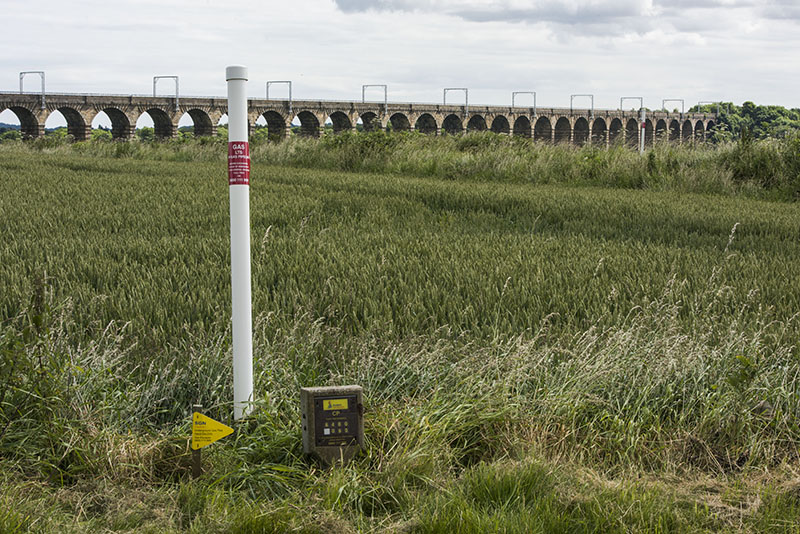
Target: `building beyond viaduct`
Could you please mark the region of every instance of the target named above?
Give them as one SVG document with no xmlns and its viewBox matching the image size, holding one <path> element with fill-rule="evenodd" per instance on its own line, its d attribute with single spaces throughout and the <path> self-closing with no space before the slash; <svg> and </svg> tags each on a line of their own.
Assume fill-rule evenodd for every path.
<svg viewBox="0 0 800 534">
<path fill-rule="evenodd" d="M 620 141 L 638 145 L 641 130 L 638 111 L 488 106 L 336 101 L 279 100 L 249 99 L 248 117 L 251 128 L 262 115 L 273 138 L 290 134 L 295 118 L 300 122 L 299 134 L 307 136 L 320 137 L 326 123 L 330 122 L 334 133 L 355 131 L 359 120 L 364 130 L 417 131 L 428 134 L 456 134 L 468 131 L 489 131 L 555 143 L 592 144 L 603 146 Z M 93 120 L 102 111 L 111 120 L 113 139 L 127 140 L 133 137 L 137 121 L 145 112 L 152 118 L 156 138 L 167 139 L 177 136 L 179 120 L 187 113 L 194 123 L 194 134 L 198 136 L 214 136 L 220 119 L 227 113 L 227 98 L 211 98 L 60 94 L 0 93 L 0 112 L 10 109 L 19 119 L 23 136 L 30 139 L 42 136 L 46 119 L 57 110 L 66 119 L 68 132 L 76 141 L 90 138 Z M 714 113 L 684 113 L 657 111 L 646 114 L 645 144 L 650 144 L 657 138 L 682 143 L 705 140 L 707 133 L 714 128 L 717 119 Z"/>
</svg>

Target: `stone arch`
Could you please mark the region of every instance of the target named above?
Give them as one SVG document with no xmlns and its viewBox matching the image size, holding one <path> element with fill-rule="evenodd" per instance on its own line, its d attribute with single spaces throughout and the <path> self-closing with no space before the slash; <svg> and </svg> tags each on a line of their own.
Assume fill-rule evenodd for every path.
<svg viewBox="0 0 800 534">
<path fill-rule="evenodd" d="M 51 134 L 61 130 L 63 130 L 65 136 L 67 133 L 66 118 L 55 108 L 49 108 L 46 110 L 39 114 L 39 119 L 44 126 L 45 135 Z"/>
<path fill-rule="evenodd" d="M 605 120 L 602 118 L 598 118 L 593 121 L 591 133 L 591 143 L 595 145 L 606 145 L 607 128 Z"/>
<path fill-rule="evenodd" d="M 690 142 L 692 139 L 694 131 L 690 120 L 687 119 L 683 124 L 681 137 L 683 142 Z"/>
<path fill-rule="evenodd" d="M 111 123 L 111 129 L 112 139 L 117 140 L 129 140 L 134 134 L 134 129 L 135 121 L 131 121 L 131 119 L 126 113 L 119 109 L 114 107 L 108 107 L 96 111 L 95 116 L 102 112 L 107 116 Z M 93 122 L 94 116 L 90 122 Z"/>
<path fill-rule="evenodd" d="M 18 115 L 14 113 L 8 108 L 0 104 L 0 122 L 11 124 L 13 129 L 20 131 L 20 121 Z M 14 125 L 17 128 L 13 128 Z"/>
<path fill-rule="evenodd" d="M 424 134 L 436 134 L 438 130 L 438 125 L 435 119 L 430 113 L 424 113 L 418 117 L 415 124 L 415 129 L 420 132 Z"/>
<path fill-rule="evenodd" d="M 145 113 L 150 117 L 153 122 L 154 136 L 157 139 L 167 139 L 172 138 L 175 134 L 176 130 L 171 118 L 165 111 L 159 108 L 150 108 L 142 112 L 139 117 L 140 119 Z"/>
<path fill-rule="evenodd" d="M 623 124 L 620 118 L 613 118 L 609 126 L 609 143 L 612 144 L 623 141 Z"/>
<path fill-rule="evenodd" d="M 625 134 L 626 144 L 631 147 L 637 147 L 639 142 L 639 124 L 637 120 L 631 117 L 626 123 L 626 130 Z"/>
<path fill-rule="evenodd" d="M 534 126 L 533 137 L 534 141 L 552 142 L 553 138 L 552 125 L 550 119 L 547 117 L 542 116 L 537 119 Z"/>
<path fill-rule="evenodd" d="M 389 119 L 389 123 L 392 131 L 411 131 L 411 125 L 409 120 L 407 116 L 401 113 L 394 113 Z"/>
<path fill-rule="evenodd" d="M 469 120 L 467 124 L 467 132 L 482 132 L 487 130 L 487 125 L 486 121 L 484 117 L 480 115 L 473 115 Z"/>
<path fill-rule="evenodd" d="M 269 139 L 274 140 L 278 140 L 283 138 L 286 136 L 287 126 L 286 120 L 283 115 L 273 110 L 269 110 L 262 113 L 267 126 L 267 134 Z"/>
<path fill-rule="evenodd" d="M 645 119 L 645 144 L 649 146 L 654 143 L 654 127 L 653 122 L 649 119 Z"/>
<path fill-rule="evenodd" d="M 513 135 L 523 137 L 530 138 L 532 134 L 531 122 L 527 116 L 518 116 L 514 122 Z"/>
<path fill-rule="evenodd" d="M 19 106 L 12 106 L 14 107 L 7 108 L 15 114 L 20 123 L 20 132 L 23 138 L 34 138 L 38 137 L 43 133 L 44 123 L 40 124 L 35 114 L 26 108 Z M 0 112 L 5 111 L 5 109 L 0 109 Z"/>
<path fill-rule="evenodd" d="M 91 124 L 90 122 L 87 128 L 87 124 L 82 114 L 73 108 L 64 106 L 52 111 L 51 114 L 57 111 L 63 116 L 67 123 L 67 133 L 72 136 L 74 140 L 79 141 L 87 140 L 90 136 Z"/>
<path fill-rule="evenodd" d="M 565 117 L 560 117 L 557 121 L 555 126 L 554 133 L 554 140 L 556 144 L 561 143 L 567 143 L 570 141 L 571 127 L 569 120 Z"/>
<path fill-rule="evenodd" d="M 338 134 L 352 131 L 353 127 L 349 117 L 344 113 L 340 111 L 334 111 L 329 117 L 332 123 L 333 129 L 333 134 Z"/>
<path fill-rule="evenodd" d="M 376 113 L 370 111 L 363 113 L 360 117 L 364 131 L 368 132 L 377 131 L 381 129 L 381 122 Z"/>
<path fill-rule="evenodd" d="M 458 116 L 454 114 L 449 114 L 444 120 L 442 124 L 442 133 L 451 134 L 459 134 L 463 132 L 463 125 L 462 121 Z"/>
<path fill-rule="evenodd" d="M 703 142 L 705 139 L 705 130 L 703 122 L 700 120 L 698 120 L 695 125 L 694 130 L 694 138 L 696 142 Z"/>
<path fill-rule="evenodd" d="M 111 131 L 112 124 L 108 115 L 101 110 L 99 111 L 92 110 L 92 111 L 86 124 L 90 127 L 90 132 L 93 136 L 95 130 L 104 131 L 108 131 L 108 138 L 113 138 Z"/>
<path fill-rule="evenodd" d="M 590 134 L 590 130 L 588 121 L 585 117 L 581 117 L 576 120 L 573 129 L 573 142 L 578 146 L 582 146 L 589 141 Z"/>
<path fill-rule="evenodd" d="M 216 132 L 216 128 L 211 119 L 210 115 L 204 110 L 196 108 L 192 108 L 185 112 L 191 117 L 194 126 L 193 129 L 195 137 L 206 136 L 213 136 Z"/>
<path fill-rule="evenodd" d="M 681 137 L 681 126 L 677 119 L 673 119 L 669 125 L 669 141 L 675 142 L 679 142 Z"/>
<path fill-rule="evenodd" d="M 499 115 L 493 119 L 491 126 L 491 131 L 498 134 L 510 134 L 510 125 L 508 120 L 505 116 Z"/>
<path fill-rule="evenodd" d="M 305 137 L 320 137 L 320 121 L 314 113 L 304 110 L 296 114 L 296 118 L 300 121 L 299 135 Z"/>
<path fill-rule="evenodd" d="M 661 141 L 665 139 L 668 134 L 667 122 L 663 119 L 659 119 L 656 123 L 655 130 L 655 137 L 657 141 Z"/>
</svg>

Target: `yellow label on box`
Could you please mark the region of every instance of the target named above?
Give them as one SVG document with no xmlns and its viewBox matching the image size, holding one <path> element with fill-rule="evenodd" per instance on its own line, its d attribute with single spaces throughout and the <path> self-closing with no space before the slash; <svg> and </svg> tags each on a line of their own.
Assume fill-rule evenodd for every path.
<svg viewBox="0 0 800 534">
<path fill-rule="evenodd" d="M 348 409 L 348 399 L 344 398 L 345 399 L 328 399 L 323 401 L 323 410 L 344 410 Z"/>
</svg>

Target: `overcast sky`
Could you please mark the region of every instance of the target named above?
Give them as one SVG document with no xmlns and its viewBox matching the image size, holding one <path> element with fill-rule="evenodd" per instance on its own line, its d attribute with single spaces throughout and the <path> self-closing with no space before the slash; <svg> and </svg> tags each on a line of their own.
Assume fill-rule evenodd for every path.
<svg viewBox="0 0 800 534">
<path fill-rule="evenodd" d="M 390 101 L 440 102 L 443 87 L 469 87 L 470 104 L 510 104 L 512 91 L 537 91 L 539 106 L 569 106 L 570 94 L 593 93 L 598 108 L 617 108 L 620 96 L 643 96 L 647 107 L 658 108 L 663 98 L 684 98 L 688 107 L 704 99 L 800 107 L 800 0 L 296 0 L 292 2 L 273 0 L 0 0 L 2 31 L 0 39 L 0 91 L 17 91 L 20 70 L 46 70 L 48 92 L 151 93 L 153 75 L 179 75 L 182 95 L 225 95 L 224 66 L 242 63 L 250 68 L 249 95 L 263 96 L 266 80 L 292 80 L 296 99 L 360 99 L 362 84 L 388 84 Z M 38 78 L 28 77 L 25 90 L 37 88 Z M 168 82 L 160 82 L 159 93 L 173 91 Z M 374 90 L 369 94 L 376 100 L 383 97 Z M 286 90 L 275 86 L 274 96 Z M 464 98 L 453 93 L 453 103 Z"/>
</svg>

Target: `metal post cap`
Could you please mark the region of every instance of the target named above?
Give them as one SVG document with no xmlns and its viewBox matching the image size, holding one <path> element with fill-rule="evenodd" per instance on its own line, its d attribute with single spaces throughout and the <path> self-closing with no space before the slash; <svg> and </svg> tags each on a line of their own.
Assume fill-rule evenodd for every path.
<svg viewBox="0 0 800 534">
<path fill-rule="evenodd" d="M 235 80 L 248 80 L 248 70 L 246 66 L 238 65 L 234 65 L 226 67 L 226 81 Z"/>
</svg>

